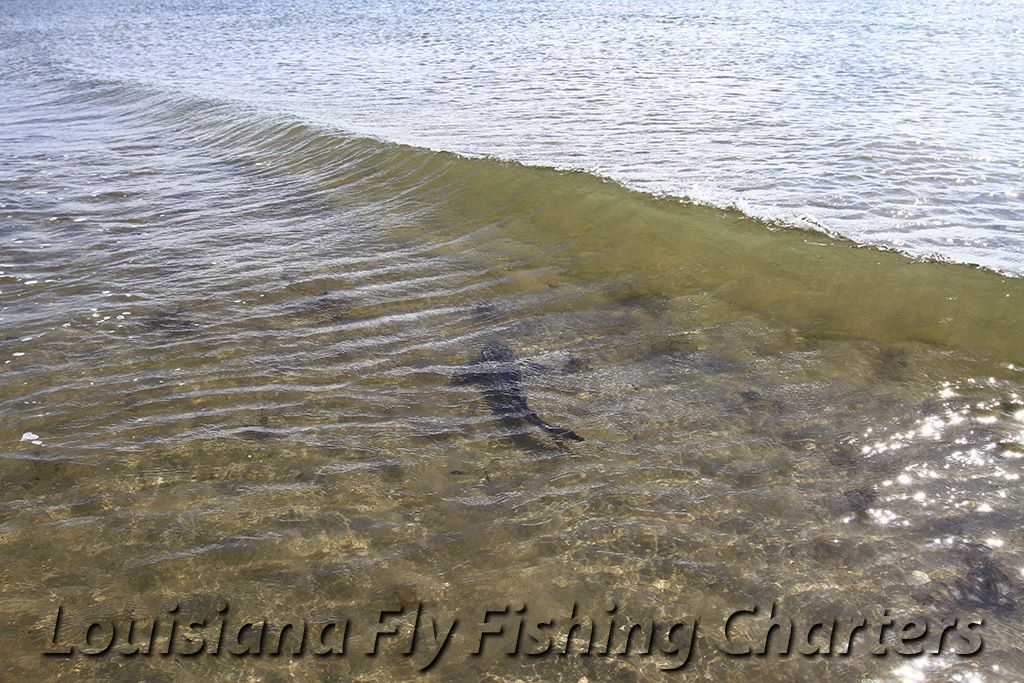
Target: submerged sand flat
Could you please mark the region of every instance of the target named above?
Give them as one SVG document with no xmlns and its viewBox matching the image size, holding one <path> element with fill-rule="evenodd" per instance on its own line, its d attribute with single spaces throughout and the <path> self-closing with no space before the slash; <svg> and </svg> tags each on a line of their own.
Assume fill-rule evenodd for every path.
<svg viewBox="0 0 1024 683">
<path fill-rule="evenodd" d="M 1023 678 L 1024 547 L 1020 477 L 1024 455 L 1024 281 L 958 264 L 919 262 L 813 232 L 770 226 L 735 212 L 637 193 L 591 175 L 460 156 L 374 140 L 233 101 L 42 69 L 3 78 L 0 141 L 0 360 L 0 661 L 7 679 L 144 680 L 663 680 L 675 656 L 506 656 L 497 638 L 480 657 L 469 654 L 482 609 L 525 604 L 527 615 L 567 617 L 576 601 L 581 613 L 698 621 L 697 645 L 682 675 L 720 680 L 976 680 Z M 59 605 L 69 643 L 93 620 L 216 614 L 227 602 L 236 621 L 305 619 L 318 626 L 351 617 L 352 642 L 342 656 L 42 656 Z M 941 655 L 875 657 L 865 645 L 848 656 L 729 657 L 715 647 L 724 616 L 752 605 L 772 608 L 803 621 L 877 612 L 982 619 L 983 653 L 962 658 L 949 640 Z M 489 340 L 504 343 L 527 363 L 522 382 L 534 411 L 586 439 L 561 443 L 539 430 L 496 420 L 476 387 L 451 381 Z M 403 629 L 423 615 L 460 619 L 448 651 L 425 673 L 429 647 L 407 658 L 397 637 L 374 658 L 364 656 L 379 607 L 404 605 Z M 760 621 L 736 627 L 756 640 Z"/>
</svg>

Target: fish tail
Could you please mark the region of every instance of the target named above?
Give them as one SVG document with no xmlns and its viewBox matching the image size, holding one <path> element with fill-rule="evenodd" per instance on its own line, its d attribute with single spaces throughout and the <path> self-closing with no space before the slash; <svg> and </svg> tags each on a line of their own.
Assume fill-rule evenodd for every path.
<svg viewBox="0 0 1024 683">
<path fill-rule="evenodd" d="M 540 418 L 536 413 L 530 412 L 524 417 L 528 422 L 540 428 L 557 440 L 567 439 L 583 443 L 584 439 L 572 430 L 549 423 Z"/>
</svg>

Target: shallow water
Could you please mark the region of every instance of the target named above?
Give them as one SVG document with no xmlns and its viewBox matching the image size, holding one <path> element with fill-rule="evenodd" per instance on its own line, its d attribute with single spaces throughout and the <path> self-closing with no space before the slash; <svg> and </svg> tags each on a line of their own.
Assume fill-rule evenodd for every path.
<svg viewBox="0 0 1024 683">
<path fill-rule="evenodd" d="M 230 98 L 354 133 L 464 154 L 491 156 L 544 166 L 587 170 L 640 190 L 741 209 L 750 215 L 844 235 L 858 241 L 1024 275 L 1024 45 L 1024 7 L 1012 0 L 963 3 L 817 2 L 731 0 L 716 4 L 638 0 L 546 2 L 326 2 L 322 0 L 177 0 L 170 2 L 57 2 L 8 2 L 0 11 L 13 58 L 41 69 L 155 85 L 203 97 Z"/>
<path fill-rule="evenodd" d="M 0 540 L 6 561 L 0 567 L 0 658 L 8 675 L 129 680 L 232 675 L 260 680 L 661 679 L 665 658 L 466 656 L 463 639 L 426 675 L 393 650 L 372 658 L 99 657 L 44 658 L 40 655 L 59 604 L 72 631 L 97 618 L 162 614 L 169 604 L 208 614 L 220 598 L 246 619 L 331 618 L 395 601 L 455 612 L 521 601 L 541 614 L 616 600 L 622 613 L 667 619 L 699 614 L 709 626 L 723 613 L 775 600 L 794 616 L 887 607 L 891 613 L 981 615 L 986 650 L 979 657 L 875 657 L 862 650 L 848 657 L 728 658 L 702 639 L 684 675 L 743 680 L 1021 678 L 1024 547 L 1020 529 L 1024 412 L 1023 280 L 963 266 L 917 261 L 806 231 L 773 228 L 737 212 L 655 198 L 589 175 L 458 156 L 369 139 L 256 104 L 21 62 L 2 76 L 0 333 Z M 577 430 L 585 442 L 563 445 L 534 430 L 496 421 L 476 388 L 451 382 L 454 374 L 494 339 L 536 366 L 524 379 L 530 403 L 546 420 Z"/>
</svg>

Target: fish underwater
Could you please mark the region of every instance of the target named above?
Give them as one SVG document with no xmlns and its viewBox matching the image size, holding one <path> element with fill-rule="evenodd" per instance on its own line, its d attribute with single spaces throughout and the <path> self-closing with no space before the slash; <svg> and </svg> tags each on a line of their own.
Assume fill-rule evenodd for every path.
<svg viewBox="0 0 1024 683">
<path fill-rule="evenodd" d="M 528 405 L 523 382 L 522 362 L 510 348 L 498 342 L 488 342 L 482 347 L 476 360 L 455 373 L 453 380 L 458 383 L 473 384 L 479 387 L 488 406 L 495 415 L 506 421 L 523 421 L 542 430 L 557 441 L 570 440 L 580 442 L 585 440 L 572 430 L 546 422 Z"/>
</svg>

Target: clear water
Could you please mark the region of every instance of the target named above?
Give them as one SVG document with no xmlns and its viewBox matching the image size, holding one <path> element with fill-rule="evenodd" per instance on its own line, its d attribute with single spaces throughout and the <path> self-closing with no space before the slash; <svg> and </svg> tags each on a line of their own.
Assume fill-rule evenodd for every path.
<svg viewBox="0 0 1024 683">
<path fill-rule="evenodd" d="M 1019 485 L 1024 463 L 1024 279 L 958 264 L 914 260 L 827 235 L 765 223 L 751 213 L 805 210 L 863 241 L 906 240 L 905 247 L 1013 271 L 1021 218 L 1006 190 L 1021 178 L 1008 141 L 1021 120 L 1012 89 L 1014 6 L 949 6 L 942 20 L 969 44 L 928 60 L 920 44 L 945 46 L 932 11 L 865 6 L 857 11 L 806 6 L 659 10 L 637 6 L 434 5 L 5 3 L 1 7 L 4 68 L 0 74 L 0 616 L 2 677 L 71 680 L 664 680 L 661 658 L 468 656 L 464 638 L 426 675 L 394 650 L 374 658 L 41 657 L 56 605 L 63 604 L 70 632 L 96 619 L 156 615 L 177 602 L 183 614 L 209 613 L 221 597 L 241 619 L 332 618 L 396 601 L 452 613 L 523 600 L 540 615 L 617 600 L 623 613 L 663 619 L 698 614 L 710 624 L 731 610 L 775 600 L 792 615 L 839 614 L 876 607 L 899 613 L 977 615 L 985 621 L 981 656 L 726 658 L 709 645 L 698 649 L 683 675 L 716 680 L 1015 680 L 1024 678 L 1024 496 Z M 546 420 L 576 430 L 586 441 L 561 445 L 530 426 L 497 421 L 478 389 L 451 381 L 487 341 L 501 341 L 533 365 L 524 380 L 530 403 Z M 380 138 L 598 172 L 646 189 L 685 195 L 699 180 L 717 203 L 734 191 L 762 208 L 745 212 L 638 193 L 599 176 L 408 146 Z M 934 94 L 943 83 L 933 119 L 907 126 L 923 143 L 908 146 L 891 118 Z M 950 223 L 925 232 L 884 212 L 902 195 L 928 198 L 914 210 Z M 966 94 L 1003 86 L 1001 101 L 950 95 L 964 74 Z M 818 118 L 809 102 L 861 97 Z M 864 171 L 884 157 L 901 182 Z M 962 167 L 986 190 L 952 181 Z M 820 72 L 822 89 L 795 87 Z M 951 230 L 967 243 L 942 246 Z"/>
<path fill-rule="evenodd" d="M 631 1 L 627 2 L 263 2 L 96 3 L 7 3 L 5 24 L 38 37 L 33 51 L 66 69 L 253 103 L 361 134 L 464 154 L 493 156 L 538 165 L 585 170 L 645 191 L 740 209 L 756 217 L 829 231 L 866 243 L 1022 274 L 1024 265 L 1024 7 L 1012 0 L 980 2 L 800 2 L 732 0 L 723 3 Z"/>
</svg>

